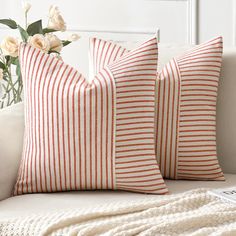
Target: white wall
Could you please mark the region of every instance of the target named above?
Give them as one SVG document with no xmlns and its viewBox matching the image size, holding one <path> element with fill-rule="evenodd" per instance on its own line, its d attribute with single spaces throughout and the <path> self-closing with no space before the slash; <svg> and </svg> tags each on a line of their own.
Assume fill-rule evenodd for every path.
<svg viewBox="0 0 236 236">
<path fill-rule="evenodd" d="M 55 4 L 59 6 L 68 26 L 69 32 L 79 32 L 83 37 L 81 41 L 65 49 L 65 54 L 66 60 L 74 65 L 78 65 L 76 61 L 79 57 L 79 55 L 84 55 L 87 49 L 84 45 L 87 45 L 87 36 L 95 35 L 105 38 L 111 38 L 120 41 L 129 39 L 131 40 L 135 39 L 140 40 L 155 32 L 158 27 L 160 30 L 160 42 L 165 43 L 190 44 L 199 43 L 218 35 L 223 35 L 225 45 L 236 46 L 236 0 L 30 0 L 33 6 L 29 16 L 30 20 L 37 20 L 43 16 L 46 23 L 47 12 L 50 5 Z M 0 18 L 12 18 L 23 22 L 23 17 L 20 0 L 0 0 Z M 10 32 L 5 28 L 0 26 L 0 39 Z M 75 53 L 71 54 L 72 51 L 78 51 L 78 57 L 75 56 Z M 107 33 L 99 33 L 95 31 L 107 31 Z M 86 66 L 81 64 L 82 71 Z"/>
<path fill-rule="evenodd" d="M 199 3 L 199 41 L 200 42 L 204 41 L 211 37 L 215 35 L 222 35 L 224 38 L 224 45 L 236 46 L 236 0 L 200 0 Z"/>
</svg>

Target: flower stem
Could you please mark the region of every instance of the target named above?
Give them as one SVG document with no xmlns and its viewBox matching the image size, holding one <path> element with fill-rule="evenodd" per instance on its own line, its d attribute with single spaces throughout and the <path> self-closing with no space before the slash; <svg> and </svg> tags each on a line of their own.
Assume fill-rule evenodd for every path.
<svg viewBox="0 0 236 236">
<path fill-rule="evenodd" d="M 28 16 L 26 11 L 25 13 L 25 31 L 27 29 L 28 25 Z"/>
<path fill-rule="evenodd" d="M 13 97 L 11 102 L 10 105 L 12 102 L 13 101 L 17 102 L 18 100 L 18 93 L 15 87 L 16 83 L 13 83 L 12 78 L 11 70 L 11 66 L 9 66 L 8 70 L 7 74 L 8 72 L 8 84 L 10 85 L 10 89 L 9 92 L 7 91 L 9 95 L 11 90 L 12 91 Z M 8 95 L 8 99 L 10 98 Z"/>
</svg>

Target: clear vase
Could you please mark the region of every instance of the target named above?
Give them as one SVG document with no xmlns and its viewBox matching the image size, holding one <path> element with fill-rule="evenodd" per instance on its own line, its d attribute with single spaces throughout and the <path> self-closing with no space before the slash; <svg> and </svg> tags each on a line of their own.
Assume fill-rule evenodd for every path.
<svg viewBox="0 0 236 236">
<path fill-rule="evenodd" d="M 21 75 L 17 75 L 11 72 L 15 71 L 15 68 L 11 68 L 8 73 L 4 75 L 4 79 L 0 82 L 1 83 L 0 94 L 0 109 L 4 108 L 11 105 L 15 104 L 22 101 L 23 93 L 23 87 Z"/>
</svg>

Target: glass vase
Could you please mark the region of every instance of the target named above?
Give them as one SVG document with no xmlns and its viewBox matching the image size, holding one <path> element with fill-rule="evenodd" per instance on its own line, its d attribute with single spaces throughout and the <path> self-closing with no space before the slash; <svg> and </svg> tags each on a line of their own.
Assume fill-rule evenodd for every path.
<svg viewBox="0 0 236 236">
<path fill-rule="evenodd" d="M 4 108 L 11 105 L 15 104 L 22 101 L 23 93 L 23 88 L 22 79 L 20 74 L 17 75 L 14 73 L 16 70 L 15 66 L 11 66 L 11 68 L 9 68 L 8 72 L 4 74 L 3 78 L 0 85 L 1 86 L 0 91 L 0 109 Z"/>
</svg>

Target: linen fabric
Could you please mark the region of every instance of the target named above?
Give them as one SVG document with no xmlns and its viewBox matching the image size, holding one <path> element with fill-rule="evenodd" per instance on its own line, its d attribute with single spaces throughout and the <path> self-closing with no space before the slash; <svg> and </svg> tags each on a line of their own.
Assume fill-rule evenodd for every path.
<svg viewBox="0 0 236 236">
<path fill-rule="evenodd" d="M 163 177 L 173 179 L 210 180 L 224 180 L 224 176 L 218 162 L 217 156 L 216 139 L 216 105 L 218 84 L 222 61 L 222 37 L 218 37 L 192 48 L 184 54 L 169 61 L 159 73 L 156 82 L 156 127 L 155 131 L 156 137 L 156 154 Z M 128 50 L 116 44 L 102 40 L 93 38 L 90 42 L 90 57 L 92 73 L 95 73 L 119 58 L 121 54 L 128 53 Z"/>
<path fill-rule="evenodd" d="M 19 56 L 24 85 L 25 107 L 25 132 L 23 153 L 17 181 L 15 186 L 14 195 L 37 192 L 51 192 L 73 190 L 114 189 L 126 190 L 138 192 L 162 194 L 168 191 L 161 176 L 155 155 L 154 117 L 155 113 L 155 86 L 157 62 L 157 38 L 152 38 L 136 48 L 101 70 L 90 83 L 76 70 L 62 61 L 26 44 L 21 44 Z"/>
</svg>

